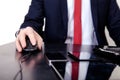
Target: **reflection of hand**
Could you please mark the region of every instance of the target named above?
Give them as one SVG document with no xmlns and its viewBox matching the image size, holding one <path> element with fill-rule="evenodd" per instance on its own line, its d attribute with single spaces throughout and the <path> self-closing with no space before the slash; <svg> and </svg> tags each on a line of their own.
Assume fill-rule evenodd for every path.
<svg viewBox="0 0 120 80">
<path fill-rule="evenodd" d="M 26 80 L 35 80 L 31 78 L 33 78 L 33 76 L 32 75 L 35 68 L 36 65 L 37 67 L 37 64 L 41 62 L 44 57 L 44 56 L 41 52 L 43 51 L 39 51 L 29 52 L 21 53 L 17 51 L 16 50 L 16 55 L 15 56 L 19 64 L 20 69 L 16 74 L 13 80 L 18 80 L 16 79 L 20 77 L 20 80 L 24 79 L 23 78 Z M 24 74 L 24 77 L 23 76 Z"/>
<path fill-rule="evenodd" d="M 32 44 L 32 45 L 36 45 L 36 43 L 38 47 L 40 50 L 43 43 L 42 37 L 35 31 L 30 27 L 26 27 L 26 28 L 20 30 L 19 34 L 17 35 L 16 42 L 16 47 L 19 52 L 22 52 L 22 49 L 26 47 L 26 43 L 25 40 L 26 42 L 25 37 L 28 36 Z"/>
<path fill-rule="evenodd" d="M 41 62 L 44 57 L 44 55 L 40 52 L 34 51 L 36 52 L 29 52 L 24 55 L 22 54 L 24 53 L 20 53 L 16 51 L 16 58 L 22 66 L 23 67 L 27 69 L 33 69 L 34 67 L 37 63 Z"/>
</svg>

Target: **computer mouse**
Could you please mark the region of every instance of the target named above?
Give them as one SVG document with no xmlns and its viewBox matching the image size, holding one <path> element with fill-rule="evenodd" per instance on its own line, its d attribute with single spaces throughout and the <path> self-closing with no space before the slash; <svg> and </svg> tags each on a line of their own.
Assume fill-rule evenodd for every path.
<svg viewBox="0 0 120 80">
<path fill-rule="evenodd" d="M 37 50 L 37 43 L 36 45 L 32 45 L 32 43 L 31 43 L 29 38 L 28 37 L 27 35 L 26 37 L 26 47 L 22 50 L 25 51 L 33 51 Z"/>
</svg>

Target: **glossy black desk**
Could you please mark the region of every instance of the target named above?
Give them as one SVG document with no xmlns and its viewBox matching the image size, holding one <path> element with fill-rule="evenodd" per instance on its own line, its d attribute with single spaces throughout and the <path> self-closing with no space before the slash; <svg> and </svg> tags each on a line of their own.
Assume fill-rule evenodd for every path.
<svg viewBox="0 0 120 80">
<path fill-rule="evenodd" d="M 61 54 L 64 53 L 69 53 L 66 50 L 66 44 L 65 46 L 61 45 L 59 47 L 53 46 L 52 47 L 48 45 L 46 46 L 48 47 L 43 50 L 45 51 L 40 51 L 28 52 L 18 53 L 15 48 L 15 42 L 7 44 L 6 45 L 0 46 L 0 80 L 59 80 L 64 79 L 65 69 L 65 67 L 68 62 L 74 63 L 78 63 L 81 61 L 78 61 L 74 60 L 69 57 L 68 58 L 68 54 Z M 105 73 L 101 74 L 102 72 L 97 71 L 93 70 L 97 67 L 94 67 L 88 70 L 88 72 L 92 73 L 94 75 L 87 75 L 88 77 L 87 76 L 86 80 L 103 80 L 103 78 L 93 78 L 99 75 L 105 75 L 109 76 L 106 78 L 109 78 L 112 71 L 116 65 L 116 64 L 111 63 L 102 61 L 100 60 L 102 59 L 94 57 L 90 62 L 92 63 L 92 66 L 98 66 L 104 65 L 103 68 L 107 69 L 109 74 Z M 87 62 L 87 60 L 80 60 L 83 62 Z M 53 53 L 57 53 L 58 54 L 53 54 Z M 103 69 L 102 68 L 98 68 L 101 69 Z M 109 70 L 110 68 L 110 72 Z M 93 72 L 95 71 L 95 73 Z M 46 54 L 43 54 L 44 53 Z"/>
</svg>

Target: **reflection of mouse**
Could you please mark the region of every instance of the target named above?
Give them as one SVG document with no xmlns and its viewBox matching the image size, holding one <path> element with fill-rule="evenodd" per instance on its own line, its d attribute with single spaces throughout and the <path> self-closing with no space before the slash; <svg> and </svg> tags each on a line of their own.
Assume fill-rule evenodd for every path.
<svg viewBox="0 0 120 80">
<path fill-rule="evenodd" d="M 26 35 L 26 47 L 22 50 L 25 51 L 33 51 L 37 50 L 37 45 L 35 45 L 33 46 L 30 41 L 30 40 Z"/>
</svg>

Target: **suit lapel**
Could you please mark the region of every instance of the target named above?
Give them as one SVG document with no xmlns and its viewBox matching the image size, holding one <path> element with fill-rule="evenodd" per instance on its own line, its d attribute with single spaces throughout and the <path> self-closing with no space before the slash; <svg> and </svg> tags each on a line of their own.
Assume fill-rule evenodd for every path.
<svg viewBox="0 0 120 80">
<path fill-rule="evenodd" d="M 91 8 L 93 21 L 94 27 L 97 28 L 98 24 L 98 14 L 97 11 L 98 13 L 97 9 L 98 11 L 97 7 L 98 5 L 97 4 L 97 0 L 91 0 Z"/>
<path fill-rule="evenodd" d="M 101 42 L 99 41 L 100 39 L 98 31 L 98 25 L 99 27 L 98 22 L 98 0 L 91 0 L 91 9 L 93 21 L 94 28 L 96 33 L 96 36 L 97 38 L 99 44 Z"/>
<path fill-rule="evenodd" d="M 67 30 L 68 17 L 67 14 L 68 16 L 67 4 L 67 0 L 60 0 L 61 6 L 60 4 L 61 10 L 61 12 L 64 25 L 66 30 Z"/>
</svg>

